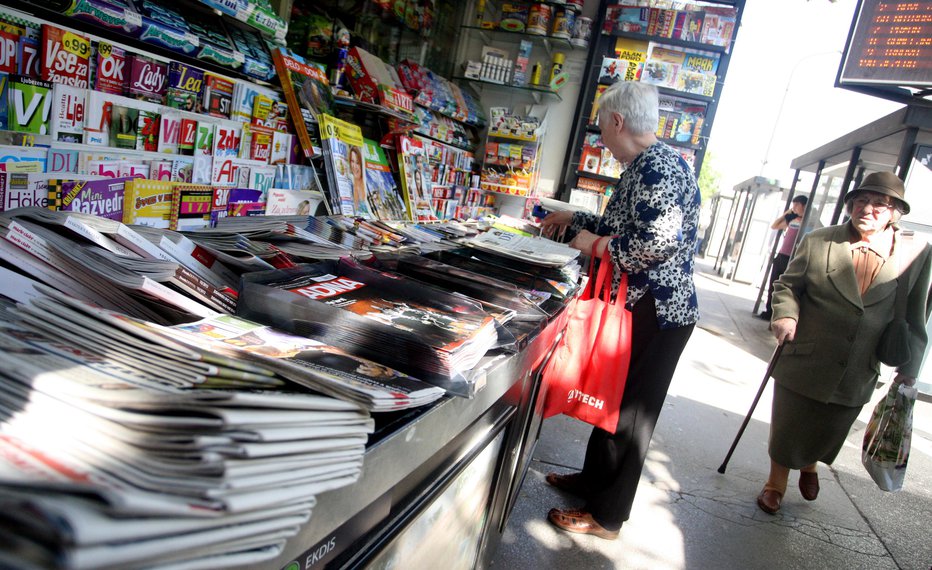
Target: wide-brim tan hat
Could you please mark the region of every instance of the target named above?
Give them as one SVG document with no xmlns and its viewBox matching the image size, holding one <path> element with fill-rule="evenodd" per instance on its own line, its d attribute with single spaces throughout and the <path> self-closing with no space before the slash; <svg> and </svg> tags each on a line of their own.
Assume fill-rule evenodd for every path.
<svg viewBox="0 0 932 570">
<path fill-rule="evenodd" d="M 858 193 L 868 191 L 877 193 L 889 196 L 897 200 L 900 204 L 900 209 L 903 214 L 908 214 L 910 210 L 910 206 L 905 199 L 905 187 L 903 181 L 891 172 L 883 171 L 873 173 L 865 177 L 859 186 L 845 195 L 845 202 L 851 199 Z"/>
</svg>

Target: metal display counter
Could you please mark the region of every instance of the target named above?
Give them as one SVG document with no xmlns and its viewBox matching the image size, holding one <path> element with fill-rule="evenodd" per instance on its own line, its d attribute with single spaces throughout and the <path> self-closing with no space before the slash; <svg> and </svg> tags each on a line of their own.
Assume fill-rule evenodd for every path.
<svg viewBox="0 0 932 570">
<path fill-rule="evenodd" d="M 315 568 L 397 567 L 418 568 L 418 556 L 434 565 L 441 559 L 446 569 L 486 567 L 497 547 L 538 438 L 542 418 L 538 404 L 539 372 L 564 328 L 567 313 L 564 309 L 528 338 L 517 353 L 488 359 L 485 385 L 472 400 L 451 396 L 397 421 L 388 433 L 367 447 L 360 479 L 353 485 L 319 495 L 310 520 L 288 543 L 281 556 L 263 567 L 300 570 Z"/>
</svg>

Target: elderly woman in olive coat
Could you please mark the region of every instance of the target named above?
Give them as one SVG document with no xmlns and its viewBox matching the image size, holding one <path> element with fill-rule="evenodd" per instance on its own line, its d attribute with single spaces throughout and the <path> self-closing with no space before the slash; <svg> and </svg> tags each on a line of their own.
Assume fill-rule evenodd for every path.
<svg viewBox="0 0 932 570">
<path fill-rule="evenodd" d="M 929 315 L 932 259 L 926 239 L 894 226 L 901 214 L 909 212 L 902 181 L 890 172 L 881 172 L 868 175 L 860 186 L 844 197 L 850 220 L 845 224 L 814 230 L 803 239 L 788 268 L 775 285 L 772 328 L 778 341 L 785 345 L 774 372 L 775 384 L 769 450 L 771 465 L 769 478 L 756 501 L 761 509 L 774 515 L 780 508 L 791 468 L 800 470 L 799 487 L 803 498 L 814 501 L 819 490 L 816 462 L 832 464 L 862 406 L 871 398 L 880 370 L 876 349 L 883 330 L 893 320 L 898 283 L 907 288 L 905 317 L 910 329 L 910 360 L 898 366 L 894 382 L 914 384 L 927 343 L 926 325 Z"/>
</svg>

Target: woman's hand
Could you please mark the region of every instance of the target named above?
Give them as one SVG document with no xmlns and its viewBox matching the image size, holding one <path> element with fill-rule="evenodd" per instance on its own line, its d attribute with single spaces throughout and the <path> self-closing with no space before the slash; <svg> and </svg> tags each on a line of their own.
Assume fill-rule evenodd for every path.
<svg viewBox="0 0 932 570">
<path fill-rule="evenodd" d="M 583 229 L 569 244 L 569 246 L 579 250 L 584 253 L 591 256 L 600 257 L 604 252 L 609 239 L 601 239 L 603 237 Z"/>
<path fill-rule="evenodd" d="M 894 378 L 893 381 L 894 384 L 903 384 L 909 387 L 914 386 L 916 382 L 916 378 L 911 376 L 906 375 L 901 373 L 897 373 Z"/>
<path fill-rule="evenodd" d="M 797 321 L 791 318 L 785 317 L 773 321 L 771 324 L 772 331 L 779 344 L 783 344 L 786 341 L 793 341 L 795 337 L 795 333 L 797 325 Z"/>
<path fill-rule="evenodd" d="M 547 237 L 551 237 L 557 229 L 562 229 L 568 226 L 572 223 L 573 216 L 573 212 L 569 211 L 561 211 L 548 214 L 541 222 L 541 235 Z"/>
</svg>

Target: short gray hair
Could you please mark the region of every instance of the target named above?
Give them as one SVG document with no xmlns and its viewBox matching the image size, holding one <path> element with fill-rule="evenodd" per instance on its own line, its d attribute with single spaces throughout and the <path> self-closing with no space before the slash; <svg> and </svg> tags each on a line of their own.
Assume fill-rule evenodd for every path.
<svg viewBox="0 0 932 570">
<path fill-rule="evenodd" d="M 620 81 L 608 87 L 599 99 L 599 110 L 600 118 L 603 113 L 618 113 L 624 118 L 626 127 L 631 133 L 636 135 L 656 132 L 659 119 L 659 99 L 658 92 L 655 86 L 650 84 L 631 81 Z"/>
</svg>

